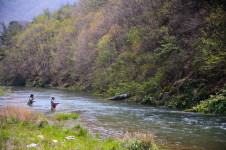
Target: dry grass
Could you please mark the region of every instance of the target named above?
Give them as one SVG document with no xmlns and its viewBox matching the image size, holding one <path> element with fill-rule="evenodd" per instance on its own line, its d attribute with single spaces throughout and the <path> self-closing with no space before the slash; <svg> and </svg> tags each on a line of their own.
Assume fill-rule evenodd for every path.
<svg viewBox="0 0 226 150">
<path fill-rule="evenodd" d="M 8 106 L 4 108 L 0 108 L 0 118 L 3 119 L 8 120 L 6 119 L 14 118 L 19 120 L 28 121 L 33 121 L 37 120 L 38 116 L 38 115 L 31 112 L 26 108 L 25 107 L 17 106 L 18 107 L 12 106 Z"/>
<path fill-rule="evenodd" d="M 124 142 L 129 143 L 131 144 L 126 146 L 126 148 L 131 149 L 135 148 L 136 150 L 136 148 L 141 149 L 145 149 L 149 148 L 147 149 L 158 150 L 164 150 L 161 148 L 157 147 L 156 142 L 154 139 L 154 135 L 152 133 L 148 132 L 144 133 L 140 132 L 135 132 L 131 133 L 129 132 L 125 132 L 123 137 L 119 138 L 121 137 L 114 137 L 114 139 L 122 142 L 122 143 Z M 130 143 L 131 141 L 133 143 Z"/>
<path fill-rule="evenodd" d="M 154 135 L 153 134 L 149 132 L 145 133 L 137 132 L 129 133 L 131 132 L 126 131 L 123 136 L 124 137 L 118 136 L 116 136 L 112 137 L 116 140 L 121 141 L 129 141 L 127 140 L 139 141 L 143 143 L 145 143 L 149 145 L 155 145 Z"/>
<path fill-rule="evenodd" d="M 124 135 L 123 139 L 125 140 L 126 139 L 131 139 L 135 141 L 139 140 L 140 141 L 146 143 L 154 143 L 155 141 L 154 142 L 154 137 L 152 133 L 149 132 L 145 133 L 136 132 L 132 133 L 126 132 Z"/>
</svg>

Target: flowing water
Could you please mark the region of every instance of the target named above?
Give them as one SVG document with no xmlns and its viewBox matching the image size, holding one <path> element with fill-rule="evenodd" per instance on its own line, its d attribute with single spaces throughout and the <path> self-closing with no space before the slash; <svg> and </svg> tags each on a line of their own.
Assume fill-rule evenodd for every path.
<svg viewBox="0 0 226 150">
<path fill-rule="evenodd" d="M 164 145 L 173 149 L 187 149 L 222 150 L 226 150 L 226 117 L 206 115 L 184 112 L 181 111 L 163 108 L 159 108 L 116 101 L 111 101 L 96 97 L 86 93 L 56 89 L 36 88 L 10 87 L 13 93 L 0 97 L 0 108 L 8 105 L 23 106 L 27 107 L 33 111 L 42 112 L 48 116 L 50 116 L 56 113 L 70 113 L 74 112 L 80 114 L 79 120 L 86 128 L 90 129 L 90 132 L 96 134 L 98 133 L 101 137 L 105 138 L 113 136 L 121 136 L 126 132 L 139 132 L 146 133 L 150 132 L 154 134 L 156 141 Z M 56 112 L 50 112 L 50 102 L 51 96 L 57 97 L 55 101 L 60 103 L 57 108 Z M 26 105 L 30 94 L 34 94 L 35 102 L 32 107 Z"/>
</svg>

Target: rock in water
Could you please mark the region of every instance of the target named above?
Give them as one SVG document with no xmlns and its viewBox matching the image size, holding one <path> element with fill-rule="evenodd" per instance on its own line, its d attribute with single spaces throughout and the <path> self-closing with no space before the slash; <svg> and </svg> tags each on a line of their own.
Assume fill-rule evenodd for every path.
<svg viewBox="0 0 226 150">
<path fill-rule="evenodd" d="M 127 94 L 123 94 L 109 98 L 109 100 L 122 100 L 128 98 L 130 96 Z"/>
</svg>

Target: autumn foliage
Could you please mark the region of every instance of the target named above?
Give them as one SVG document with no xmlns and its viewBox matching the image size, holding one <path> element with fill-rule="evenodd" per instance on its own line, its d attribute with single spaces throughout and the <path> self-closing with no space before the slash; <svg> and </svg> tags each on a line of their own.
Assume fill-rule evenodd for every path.
<svg viewBox="0 0 226 150">
<path fill-rule="evenodd" d="M 81 0 L 75 6 L 67 5 L 52 13 L 46 10 L 38 16 L 21 32 L 10 37 L 10 44 L 5 43 L 3 48 L 5 56 L 1 62 L 0 71 L 0 80 L 2 84 L 15 85 L 38 86 L 59 86 L 69 88 L 76 88 L 114 95 L 124 93 L 128 93 L 137 101 L 154 105 L 164 105 L 182 108 L 187 108 L 195 106 L 202 100 L 208 99 L 210 96 L 225 88 L 226 47 L 225 43 L 226 39 L 226 23 L 225 2 L 221 0 L 214 1 L 204 0 L 199 1 L 195 0 Z"/>
</svg>

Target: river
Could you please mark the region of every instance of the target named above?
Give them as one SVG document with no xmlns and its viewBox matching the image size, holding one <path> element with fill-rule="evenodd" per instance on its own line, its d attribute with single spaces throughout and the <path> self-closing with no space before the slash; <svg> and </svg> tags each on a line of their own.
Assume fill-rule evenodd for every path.
<svg viewBox="0 0 226 150">
<path fill-rule="evenodd" d="M 105 138 L 113 136 L 121 136 L 126 132 L 140 132 L 145 133 L 149 132 L 153 133 L 156 141 L 172 149 L 201 150 L 226 150 L 226 117 L 184 112 L 182 111 L 164 108 L 160 108 L 141 105 L 119 101 L 111 101 L 91 95 L 87 93 L 63 90 L 58 89 L 36 88 L 14 87 L 9 87 L 13 92 L 0 97 L 0 108 L 8 105 L 28 107 L 30 110 L 44 113 L 45 115 L 50 116 L 56 113 L 76 113 L 80 114 L 79 122 L 80 122 L 94 134 L 98 133 L 101 137 Z M 51 96 L 55 96 L 56 100 L 55 101 L 60 103 L 57 108 L 56 112 L 50 112 L 50 102 Z M 26 105 L 30 94 L 34 94 L 35 102 L 32 108 Z"/>
</svg>

